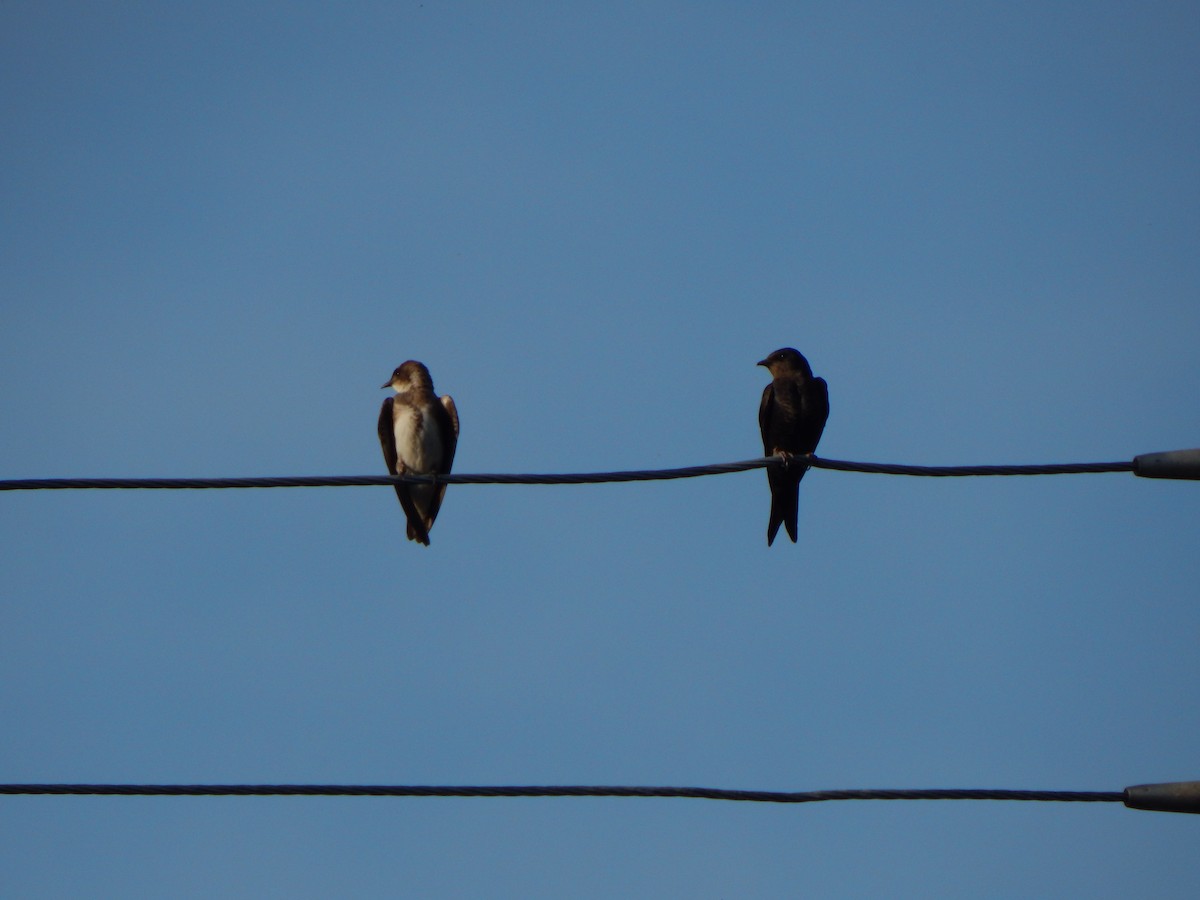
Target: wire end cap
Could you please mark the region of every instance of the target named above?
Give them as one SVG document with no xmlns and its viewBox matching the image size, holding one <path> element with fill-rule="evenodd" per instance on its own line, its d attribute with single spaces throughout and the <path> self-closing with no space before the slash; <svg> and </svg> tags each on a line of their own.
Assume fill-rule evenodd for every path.
<svg viewBox="0 0 1200 900">
<path fill-rule="evenodd" d="M 1144 454 L 1135 457 L 1133 461 L 1133 470 L 1135 475 L 1142 477 L 1196 480 L 1200 480 L 1200 448 L 1194 449 L 1170 451 Z"/>
<path fill-rule="evenodd" d="M 1200 781 L 1182 782 L 1135 785 L 1126 789 L 1124 803 L 1129 808 L 1147 810 L 1200 814 Z"/>
</svg>

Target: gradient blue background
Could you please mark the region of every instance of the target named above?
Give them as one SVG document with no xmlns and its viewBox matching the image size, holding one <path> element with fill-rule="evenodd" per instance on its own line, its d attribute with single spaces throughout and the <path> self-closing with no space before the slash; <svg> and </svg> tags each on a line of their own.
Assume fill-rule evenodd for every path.
<svg viewBox="0 0 1200 900">
<path fill-rule="evenodd" d="M 404 358 L 422 359 L 462 413 L 458 472 L 585 471 L 678 466 L 757 457 L 758 360 L 780 345 L 798 346 L 830 384 L 833 411 L 820 452 L 829 457 L 936 464 L 1102 461 L 1200 444 L 1200 13 L 1195 3 L 449 4 L 425 3 L 5 3 L 0 6 L 0 374 L 4 405 L 0 477 L 379 474 L 378 386 Z M 389 488 L 252 491 L 8 493 L 0 496 L 0 781 L 660 784 L 784 790 L 873 787 L 991 787 L 1090 790 L 1200 777 L 1199 485 L 1113 475 L 940 481 L 813 471 L 802 485 L 800 546 L 764 544 L 769 497 L 762 472 L 636 486 L 451 488 L 428 550 L 409 543 Z M 1200 818 L 1079 804 L 845 803 L 790 807 L 677 800 L 3 798 L 0 802 L 0 892 L 12 897 L 631 896 L 1192 896 L 1200 873 Z"/>
</svg>

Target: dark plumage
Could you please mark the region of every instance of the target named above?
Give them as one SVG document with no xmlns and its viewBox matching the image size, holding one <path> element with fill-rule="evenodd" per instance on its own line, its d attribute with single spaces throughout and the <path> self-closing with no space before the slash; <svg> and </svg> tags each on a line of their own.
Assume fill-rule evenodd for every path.
<svg viewBox="0 0 1200 900">
<path fill-rule="evenodd" d="M 773 380 L 764 388 L 759 411 L 759 421 L 765 455 L 791 456 L 815 452 L 829 414 L 828 388 L 824 379 L 814 376 L 806 358 L 793 348 L 783 348 L 772 353 L 757 364 L 768 368 Z M 793 543 L 797 542 L 798 488 L 807 468 L 805 464 L 789 461 L 782 465 L 768 468 L 771 504 L 768 532 L 768 546 L 772 544 L 782 523 Z"/>
<path fill-rule="evenodd" d="M 392 387 L 397 393 L 383 402 L 378 421 L 377 430 L 389 474 L 446 474 L 451 471 L 459 432 L 459 418 L 451 396 L 436 397 L 428 369 L 420 362 L 409 360 L 397 367 L 383 388 Z M 436 518 L 446 490 L 445 483 L 433 485 L 413 484 L 395 484 L 395 491 L 407 518 L 407 537 L 424 545 L 429 545 L 429 532 Z"/>
</svg>

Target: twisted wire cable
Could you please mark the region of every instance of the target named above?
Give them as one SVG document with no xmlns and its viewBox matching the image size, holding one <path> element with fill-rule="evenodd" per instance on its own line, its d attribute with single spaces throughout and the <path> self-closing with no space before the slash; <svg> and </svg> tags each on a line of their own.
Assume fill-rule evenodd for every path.
<svg viewBox="0 0 1200 900">
<path fill-rule="evenodd" d="M 1124 791 L 1061 791 L 982 789 L 865 789 L 792 792 L 723 789 L 696 787 L 580 786 L 424 786 L 419 785 L 221 784 L 0 784 L 0 795 L 183 796 L 382 796 L 405 797 L 612 797 L 679 798 L 781 803 L 797 803 L 848 800 L 994 800 L 1060 802 L 1122 802 L 1127 798 Z"/>
<path fill-rule="evenodd" d="M 592 484 L 668 480 L 725 474 L 787 464 L 782 458 L 773 456 L 741 461 L 668 469 L 556 474 L 462 474 L 386 476 L 315 476 L 204 478 L 65 478 L 0 480 L 0 491 L 86 489 L 204 489 L 314 487 L 389 486 L 401 482 L 418 484 L 436 482 L 454 485 L 477 484 Z M 929 466 L 854 462 L 803 455 L 790 462 L 818 468 L 862 473 L 938 477 L 1084 474 L 1134 471 L 1134 462 L 1079 463 L 1027 465 Z"/>
</svg>

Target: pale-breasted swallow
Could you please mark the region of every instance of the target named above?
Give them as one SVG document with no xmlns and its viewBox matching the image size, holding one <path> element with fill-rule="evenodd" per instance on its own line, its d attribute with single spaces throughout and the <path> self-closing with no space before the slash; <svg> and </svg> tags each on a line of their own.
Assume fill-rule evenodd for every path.
<svg viewBox="0 0 1200 900">
<path fill-rule="evenodd" d="M 408 360 L 395 369 L 389 381 L 380 387 L 395 389 L 396 395 L 383 401 L 378 422 L 378 434 L 389 474 L 446 474 L 451 471 L 459 430 L 459 419 L 453 399 L 447 395 L 436 397 L 428 368 L 420 362 Z M 407 518 L 407 537 L 429 546 L 429 532 L 436 518 L 446 490 L 446 484 L 403 484 L 395 484 L 395 491 Z"/>
<path fill-rule="evenodd" d="M 765 456 L 782 455 L 786 463 L 769 467 L 767 473 L 772 497 L 768 530 L 768 546 L 772 543 L 782 523 L 793 543 L 797 541 L 798 486 L 807 469 L 806 465 L 790 461 L 792 454 L 813 454 L 819 442 L 829 414 L 828 388 L 824 379 L 814 376 L 808 362 L 802 354 L 792 348 L 782 348 L 756 364 L 767 367 L 774 380 L 764 388 L 760 404 L 759 421 Z"/>
</svg>

